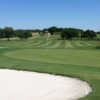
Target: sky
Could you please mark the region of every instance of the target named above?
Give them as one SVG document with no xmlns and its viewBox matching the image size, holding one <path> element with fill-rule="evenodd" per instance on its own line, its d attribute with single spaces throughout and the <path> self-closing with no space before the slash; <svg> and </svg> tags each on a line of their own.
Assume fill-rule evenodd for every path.
<svg viewBox="0 0 100 100">
<path fill-rule="evenodd" d="M 6 26 L 10 26 L 16 29 L 40 29 L 47 28 L 52 26 L 63 27 L 80 28 L 85 30 L 87 29 L 91 29 L 96 31 L 100 31 L 100 0 L 0 0 L 0 27 L 2 28 Z"/>
</svg>

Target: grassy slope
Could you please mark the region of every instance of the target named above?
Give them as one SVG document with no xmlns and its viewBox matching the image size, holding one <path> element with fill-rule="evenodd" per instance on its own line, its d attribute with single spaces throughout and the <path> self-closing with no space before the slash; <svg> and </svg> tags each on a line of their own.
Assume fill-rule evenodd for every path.
<svg viewBox="0 0 100 100">
<path fill-rule="evenodd" d="M 43 38 L 37 38 L 35 39 L 28 40 L 22 41 L 14 40 L 9 42 L 7 41 L 0 41 L 0 47 L 7 47 L 5 48 L 0 48 L 0 68 L 5 68 L 22 70 L 35 71 L 39 72 L 43 72 L 68 76 L 76 77 L 86 81 L 93 87 L 93 91 L 90 95 L 86 97 L 81 99 L 82 100 L 100 100 L 100 86 L 99 88 L 100 82 L 100 59 L 100 55 L 99 50 L 96 50 L 95 48 L 96 44 L 97 46 L 99 45 L 99 41 L 86 41 L 88 42 L 77 40 L 79 41 L 71 41 L 51 40 L 47 41 Z"/>
</svg>

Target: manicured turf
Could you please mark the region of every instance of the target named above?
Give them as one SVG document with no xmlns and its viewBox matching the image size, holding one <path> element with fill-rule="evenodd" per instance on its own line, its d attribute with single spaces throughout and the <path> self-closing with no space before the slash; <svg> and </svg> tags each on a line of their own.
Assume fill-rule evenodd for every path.
<svg viewBox="0 0 100 100">
<path fill-rule="evenodd" d="M 5 48 L 0 48 L 0 68 L 5 68 L 21 70 L 33 71 L 49 73 L 75 77 L 86 81 L 92 86 L 93 90 L 93 92 L 86 97 L 81 99 L 82 100 L 100 100 L 100 50 L 95 48 L 97 47 L 95 46 L 99 46 L 100 42 L 98 41 L 88 41 L 74 40 L 68 41 L 70 40 L 50 40 L 46 41 L 43 37 L 39 37 L 41 38 L 38 38 L 27 40 L 22 41 L 20 40 L 4 41 L 0 41 L 0 47 L 4 47 Z"/>
</svg>

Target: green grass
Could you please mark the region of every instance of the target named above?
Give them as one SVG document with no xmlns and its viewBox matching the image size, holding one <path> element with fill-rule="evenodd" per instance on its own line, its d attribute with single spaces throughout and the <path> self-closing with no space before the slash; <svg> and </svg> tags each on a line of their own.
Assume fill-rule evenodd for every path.
<svg viewBox="0 0 100 100">
<path fill-rule="evenodd" d="M 48 73 L 67 76 L 79 78 L 86 81 L 90 84 L 93 89 L 93 92 L 88 95 L 87 97 L 79 99 L 82 100 L 100 100 L 100 50 L 95 48 L 100 45 L 100 42 L 98 41 L 92 41 L 70 40 L 72 41 L 66 40 L 52 40 L 46 41 L 44 37 L 39 37 L 41 38 L 36 38 L 28 40 L 20 41 L 19 40 L 5 41 L 1 40 L 0 43 L 0 47 L 4 47 L 5 48 L 0 48 L 0 68 L 4 68 L 21 70 L 32 71 Z"/>
</svg>

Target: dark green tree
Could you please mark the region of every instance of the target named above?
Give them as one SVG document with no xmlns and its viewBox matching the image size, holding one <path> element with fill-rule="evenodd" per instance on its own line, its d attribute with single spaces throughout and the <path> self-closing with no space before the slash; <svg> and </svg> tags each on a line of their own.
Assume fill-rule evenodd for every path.
<svg viewBox="0 0 100 100">
<path fill-rule="evenodd" d="M 79 37 L 79 33 L 78 30 L 70 28 L 65 28 L 67 29 L 63 29 L 63 31 L 61 33 L 61 38 L 64 39 L 71 39 L 76 37 L 77 38 Z"/>
<path fill-rule="evenodd" d="M 14 36 L 14 32 L 13 28 L 9 27 L 5 27 L 3 30 L 4 37 L 8 39 L 9 42 L 10 38 Z"/>
<path fill-rule="evenodd" d="M 4 30 L 2 29 L 0 29 L 0 38 L 4 38 L 5 37 L 4 32 Z"/>
<path fill-rule="evenodd" d="M 83 32 L 81 36 L 83 38 L 91 40 L 97 37 L 96 32 L 95 32 L 91 30 L 87 30 Z"/>
<path fill-rule="evenodd" d="M 58 28 L 54 26 L 49 28 L 48 27 L 48 32 L 51 33 L 52 36 L 55 32 L 58 32 Z"/>
<path fill-rule="evenodd" d="M 97 34 L 100 34 L 100 31 L 98 31 Z"/>
<path fill-rule="evenodd" d="M 21 39 L 29 39 L 27 38 L 32 37 L 32 32 L 23 30 L 16 30 L 16 36 L 20 38 Z"/>
</svg>

